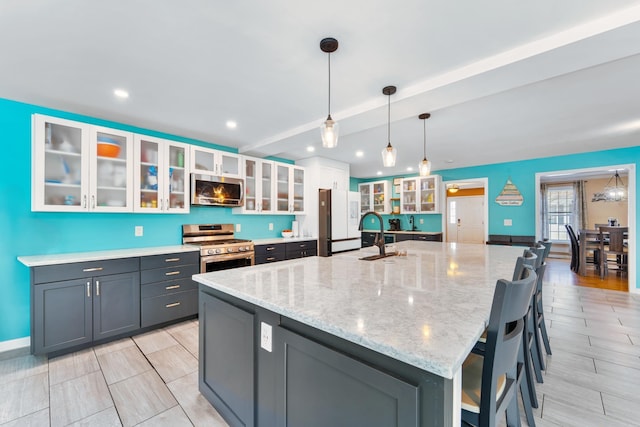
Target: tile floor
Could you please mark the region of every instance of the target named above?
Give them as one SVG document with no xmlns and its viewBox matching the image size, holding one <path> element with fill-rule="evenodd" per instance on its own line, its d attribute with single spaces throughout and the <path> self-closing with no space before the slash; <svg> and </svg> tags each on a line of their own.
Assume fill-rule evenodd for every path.
<svg viewBox="0 0 640 427">
<path fill-rule="evenodd" d="M 190 321 L 153 332 L 49 360 L 43 357 L 23 356 L 0 361 L 0 426 L 166 426 L 226 426 L 225 422 L 197 391 L 197 321 Z M 550 274 L 544 289 L 545 317 L 550 336 L 553 355 L 548 358 L 543 384 L 536 384 L 540 407 L 534 410 L 538 427 L 559 426 L 565 427 L 640 426 L 640 315 L 640 295 L 608 290 L 570 286 L 558 276 Z"/>
<path fill-rule="evenodd" d="M 198 390 L 198 321 L 186 321 L 166 328 L 51 359 L 28 355 L 0 361 L 0 423 L 1 427 L 92 426 L 228 426 Z"/>
</svg>

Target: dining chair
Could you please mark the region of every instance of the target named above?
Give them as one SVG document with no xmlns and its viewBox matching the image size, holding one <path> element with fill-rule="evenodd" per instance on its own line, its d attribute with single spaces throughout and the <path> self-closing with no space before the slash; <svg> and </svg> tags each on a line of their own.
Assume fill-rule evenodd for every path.
<svg viewBox="0 0 640 427">
<path fill-rule="evenodd" d="M 483 356 L 471 352 L 463 364 L 462 373 L 462 421 L 469 425 L 480 427 L 495 427 L 499 418 L 506 412 L 507 427 L 520 426 L 517 392 L 522 378 L 523 364 L 518 361 L 522 345 L 522 335 L 525 329 L 525 318 L 534 289 L 537 277 L 531 266 L 525 266 L 522 280 L 510 281 L 502 279 L 497 281 L 491 309 L 485 351 Z"/>
<path fill-rule="evenodd" d="M 572 271 L 577 272 L 579 271 L 579 264 L 580 260 L 579 253 L 580 255 L 579 248 L 579 244 L 577 236 L 575 232 L 570 224 L 565 224 L 565 227 L 569 236 L 571 249 L 571 260 L 570 267 Z"/>
<path fill-rule="evenodd" d="M 602 226 L 599 228 L 600 252 L 600 278 L 603 279 L 608 273 L 608 267 L 610 263 L 615 263 L 619 272 L 623 273 L 627 271 L 628 263 L 628 251 L 624 241 L 624 236 L 628 231 L 628 227 L 620 227 Z M 608 255 L 615 255 L 615 259 L 610 259 Z"/>
</svg>

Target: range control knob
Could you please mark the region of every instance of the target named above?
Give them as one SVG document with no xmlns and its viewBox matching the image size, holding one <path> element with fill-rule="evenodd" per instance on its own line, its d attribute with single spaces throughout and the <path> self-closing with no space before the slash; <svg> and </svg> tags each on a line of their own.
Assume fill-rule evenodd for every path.
<svg viewBox="0 0 640 427">
<path fill-rule="evenodd" d="M 246 249 L 246 248 L 241 246 L 241 247 L 238 248 L 239 253 L 240 252 L 244 252 Z"/>
<path fill-rule="evenodd" d="M 227 247 L 227 252 L 230 253 L 234 252 L 234 248 L 230 247 L 228 249 Z"/>
</svg>

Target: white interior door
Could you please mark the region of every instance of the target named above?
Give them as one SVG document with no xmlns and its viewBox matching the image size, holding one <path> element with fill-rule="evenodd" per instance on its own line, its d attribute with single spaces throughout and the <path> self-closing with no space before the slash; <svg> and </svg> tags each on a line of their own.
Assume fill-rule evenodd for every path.
<svg viewBox="0 0 640 427">
<path fill-rule="evenodd" d="M 447 201 L 447 231 L 448 241 L 460 243 L 484 243 L 484 220 L 483 216 L 484 208 L 484 196 L 464 196 L 462 197 L 450 197 Z"/>
</svg>

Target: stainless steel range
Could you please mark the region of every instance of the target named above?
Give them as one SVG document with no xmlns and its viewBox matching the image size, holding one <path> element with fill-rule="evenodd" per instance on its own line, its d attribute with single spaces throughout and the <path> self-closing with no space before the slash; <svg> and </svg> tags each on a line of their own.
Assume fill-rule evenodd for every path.
<svg viewBox="0 0 640 427">
<path fill-rule="evenodd" d="M 254 265 L 254 245 L 251 240 L 237 239 L 234 236 L 234 228 L 233 224 L 190 224 L 188 225 L 183 225 L 182 238 L 183 244 L 188 244 L 200 246 L 200 272 L 202 273 L 227 269 L 232 268 Z"/>
</svg>

